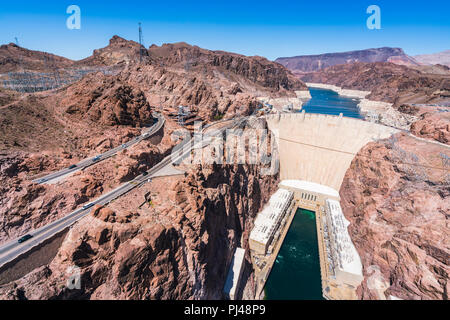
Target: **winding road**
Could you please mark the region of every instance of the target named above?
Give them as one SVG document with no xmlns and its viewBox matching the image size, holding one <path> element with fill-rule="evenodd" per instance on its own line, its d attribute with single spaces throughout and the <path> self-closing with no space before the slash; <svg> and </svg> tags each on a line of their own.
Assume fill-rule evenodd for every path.
<svg viewBox="0 0 450 320">
<path fill-rule="evenodd" d="M 134 138 L 128 142 L 122 145 L 112 149 L 102 154 L 100 154 L 95 157 L 88 158 L 83 160 L 77 164 L 68 168 L 63 169 L 57 172 L 52 173 L 40 178 L 33 180 L 34 183 L 41 184 L 46 184 L 59 181 L 59 180 L 64 178 L 77 171 L 79 171 L 98 163 L 109 158 L 113 156 L 122 150 L 127 149 L 132 146 L 150 137 L 161 129 L 165 122 L 164 117 L 158 113 L 153 114 L 157 119 L 157 121 L 150 129 L 139 136 Z"/>
<path fill-rule="evenodd" d="M 211 141 L 211 137 L 227 129 L 232 128 L 241 123 L 246 118 L 241 118 L 234 120 L 219 121 L 205 127 L 202 132 L 219 123 L 223 123 L 229 121 L 230 123 L 217 130 L 211 130 L 204 134 L 202 141 L 193 146 L 192 139 L 184 141 L 177 146 L 177 151 L 168 156 L 145 173 L 138 176 L 132 180 L 107 193 L 78 209 L 55 221 L 28 233 L 32 238 L 22 243 L 18 242 L 19 237 L 0 246 L 0 267 L 16 259 L 30 250 L 68 228 L 73 224 L 90 213 L 94 205 L 105 205 L 125 194 L 137 187 L 145 183 L 159 171 L 175 163 L 178 163 L 186 157 L 190 155 L 192 149 L 206 147 Z M 148 131 L 153 133 L 159 130 L 164 122 L 164 118 L 161 115 L 157 124 Z M 63 170 L 50 175 L 52 180 L 74 171 L 68 172 Z M 137 140 L 133 144 L 146 138 L 144 135 Z M 104 154 L 112 156 L 113 149 Z M 188 147 L 183 147 L 188 143 Z M 89 163 L 85 166 L 92 165 Z"/>
</svg>

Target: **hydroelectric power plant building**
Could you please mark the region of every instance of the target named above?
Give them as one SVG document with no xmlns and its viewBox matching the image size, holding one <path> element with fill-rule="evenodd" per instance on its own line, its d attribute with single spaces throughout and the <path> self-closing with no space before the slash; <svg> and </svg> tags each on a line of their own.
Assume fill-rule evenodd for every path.
<svg viewBox="0 0 450 320">
<path fill-rule="evenodd" d="M 307 181 L 297 180 L 283 180 L 280 184 L 278 190 L 271 197 L 268 205 L 258 215 L 250 235 L 249 244 L 252 260 L 259 276 L 260 289 L 267 279 L 279 249 L 283 241 L 297 208 L 315 211 L 322 283 L 323 297 L 330 299 L 347 299 L 355 297 L 355 290 L 363 279 L 362 266 L 360 258 L 352 242 L 347 229 L 350 223 L 346 219 L 342 211 L 339 201 L 339 193 L 330 187 Z"/>
<path fill-rule="evenodd" d="M 326 210 L 325 221 L 323 221 L 324 231 L 324 238 L 326 247 L 327 257 L 330 274 L 338 281 L 343 284 L 350 284 L 356 287 L 360 284 L 363 279 L 361 260 L 352 242 L 347 229 L 350 223 L 344 216 L 339 201 L 328 199 L 327 198 L 325 212 Z"/>
<path fill-rule="evenodd" d="M 259 213 L 255 221 L 254 226 L 250 235 L 250 241 L 249 239 L 250 248 L 255 252 L 262 255 L 266 254 L 273 239 L 278 236 L 277 232 L 282 226 L 286 214 L 291 206 L 293 198 L 293 192 L 285 189 L 278 189 L 276 193 L 272 195 L 269 201 L 269 205 L 263 209 L 263 211 Z"/>
</svg>

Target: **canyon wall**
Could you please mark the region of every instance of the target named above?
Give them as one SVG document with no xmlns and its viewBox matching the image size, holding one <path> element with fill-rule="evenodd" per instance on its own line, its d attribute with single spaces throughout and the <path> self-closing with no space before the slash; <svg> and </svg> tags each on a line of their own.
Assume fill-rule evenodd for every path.
<svg viewBox="0 0 450 320">
<path fill-rule="evenodd" d="M 401 299 L 433 299 L 448 300 L 450 292 L 450 228 L 449 224 L 450 212 L 450 201 L 449 149 L 439 145 L 417 140 L 405 134 L 398 134 L 388 139 L 370 143 L 360 150 L 347 171 L 342 185 L 340 189 L 341 203 L 346 218 L 351 221 L 349 232 L 362 261 L 365 279 L 362 285 L 358 289 L 358 294 L 361 299 L 384 299 L 392 295 Z"/>
</svg>

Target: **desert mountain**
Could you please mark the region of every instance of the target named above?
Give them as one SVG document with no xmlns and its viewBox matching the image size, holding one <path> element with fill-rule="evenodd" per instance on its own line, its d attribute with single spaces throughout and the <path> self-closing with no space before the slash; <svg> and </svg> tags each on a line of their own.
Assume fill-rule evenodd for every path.
<svg viewBox="0 0 450 320">
<path fill-rule="evenodd" d="M 306 85 L 284 67 L 261 57 L 248 57 L 237 54 L 219 51 L 211 51 L 184 43 L 166 44 L 160 47 L 152 46 L 149 50 L 143 49 L 143 61 L 139 63 L 139 50 L 143 48 L 138 43 L 114 36 L 107 47 L 96 50 L 90 58 L 75 62 L 62 58 L 54 58 L 62 66 L 67 67 L 120 65 L 119 71 L 114 74 L 92 73 L 77 82 L 53 92 L 23 96 L 2 91 L 1 100 L 5 102 L 0 110 L 3 121 L 0 125 L 0 131 L 4 139 L 0 143 L 7 149 L 11 148 L 41 150 L 57 141 L 62 145 L 71 146 L 73 143 L 59 141 L 61 137 L 66 137 L 64 127 L 75 127 L 83 137 L 93 132 L 90 128 L 101 126 L 126 126 L 139 127 L 152 122 L 151 110 L 156 106 L 172 109 L 180 105 L 189 106 L 198 119 L 208 121 L 215 117 L 232 117 L 237 111 L 248 114 L 258 106 L 258 96 L 282 96 L 295 97 L 295 90 L 306 90 Z M 30 67 L 40 69 L 39 59 L 50 54 L 31 51 L 10 44 L 1 49 L 12 54 L 19 52 L 24 56 L 34 57 L 33 63 L 29 63 Z M 16 130 L 25 124 L 41 129 L 34 132 L 42 132 L 42 140 L 37 136 L 32 142 L 27 135 L 27 130 Z M 51 129 L 47 133 L 54 133 L 54 139 L 44 139 L 47 124 Z M 78 133 L 72 133 L 72 138 L 79 137 Z"/>
<path fill-rule="evenodd" d="M 365 63 L 357 63 L 336 65 L 316 72 L 306 74 L 300 77 L 306 82 L 323 83 L 336 85 L 343 88 L 370 91 L 369 99 L 374 100 L 400 104 L 404 102 L 419 103 L 433 103 L 446 101 L 450 101 L 450 75 L 427 74 L 408 67 L 387 62 Z"/>
<path fill-rule="evenodd" d="M 420 55 L 414 56 L 414 59 L 423 64 L 431 65 L 432 64 L 438 64 L 445 65 L 450 67 L 450 50 L 447 50 L 442 52 L 431 54 Z"/>
<path fill-rule="evenodd" d="M 76 69 L 111 66 L 121 64 L 137 63 L 140 59 L 140 50 L 141 50 L 144 62 L 148 60 L 148 54 L 147 50 L 136 42 L 124 39 L 116 35 L 110 39 L 108 46 L 103 48 L 94 50 L 92 55 L 84 59 L 78 61 L 74 61 L 66 58 L 49 53 L 39 51 L 35 51 L 24 48 L 12 43 L 0 46 L 0 73 L 28 71 L 45 72 L 52 72 L 56 70 L 71 69 Z"/>
<path fill-rule="evenodd" d="M 176 43 L 174 44 L 165 44 L 160 47 L 154 45 L 150 47 L 149 52 L 150 57 L 158 61 L 164 65 L 168 65 L 183 68 L 187 71 L 191 72 L 203 72 L 207 70 L 213 69 L 223 74 L 228 74 L 230 80 L 237 77 L 242 77 L 254 84 L 271 89 L 284 91 L 295 90 L 304 90 L 307 88 L 300 84 L 290 72 L 276 63 L 270 61 L 265 58 L 257 56 L 249 57 L 239 54 L 221 51 L 212 51 L 204 49 L 184 43 Z"/>
<path fill-rule="evenodd" d="M 317 55 L 310 55 L 278 58 L 275 61 L 283 65 L 292 71 L 296 73 L 312 72 L 332 66 L 340 64 L 344 64 L 356 62 L 390 62 L 402 65 L 418 65 L 419 63 L 409 56 L 400 48 L 381 47 L 383 48 L 377 48 L 362 50 L 344 52 L 334 53 L 328 53 Z"/>
<path fill-rule="evenodd" d="M 70 67 L 73 63 L 73 61 L 69 59 L 45 52 L 29 50 L 16 45 L 16 44 L 11 43 L 9 44 L 0 46 L 0 73 L 14 72 L 26 70 L 31 71 L 48 72 L 56 69 L 60 69 Z"/>
</svg>

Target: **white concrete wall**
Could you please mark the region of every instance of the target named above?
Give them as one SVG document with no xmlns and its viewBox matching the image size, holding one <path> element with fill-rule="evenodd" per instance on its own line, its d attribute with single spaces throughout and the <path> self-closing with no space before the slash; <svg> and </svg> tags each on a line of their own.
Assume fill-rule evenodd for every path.
<svg viewBox="0 0 450 320">
<path fill-rule="evenodd" d="M 354 156 L 364 145 L 371 141 L 387 138 L 399 130 L 377 124 L 356 119 L 327 115 L 298 113 L 266 115 L 269 128 L 278 136 L 278 142 L 280 158 L 280 180 L 296 179 L 318 183 L 339 190 L 346 172 L 349 167 Z M 347 153 L 337 152 L 332 150 L 340 150 Z"/>
</svg>

